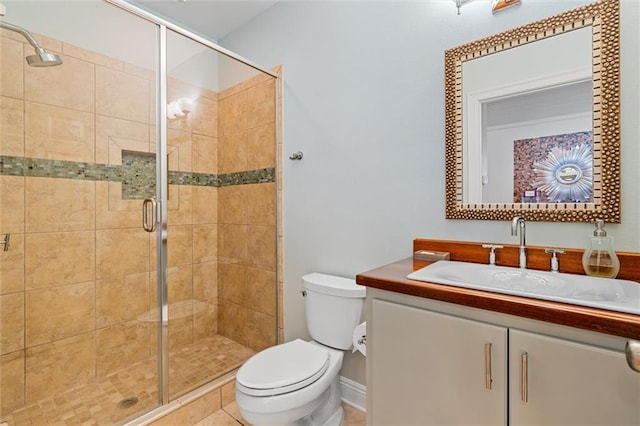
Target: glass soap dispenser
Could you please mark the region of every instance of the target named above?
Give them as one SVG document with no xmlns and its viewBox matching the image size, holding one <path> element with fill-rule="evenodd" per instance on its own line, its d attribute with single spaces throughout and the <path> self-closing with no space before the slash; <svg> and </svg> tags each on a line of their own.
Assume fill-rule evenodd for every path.
<svg viewBox="0 0 640 426">
<path fill-rule="evenodd" d="M 595 223 L 596 228 L 590 241 L 590 245 L 584 253 L 582 259 L 583 267 L 587 275 L 592 276 L 610 278 L 615 278 L 619 270 L 620 265 L 619 260 L 613 249 L 613 244 L 612 237 L 608 237 L 604 228 L 604 221 L 598 219 Z"/>
</svg>

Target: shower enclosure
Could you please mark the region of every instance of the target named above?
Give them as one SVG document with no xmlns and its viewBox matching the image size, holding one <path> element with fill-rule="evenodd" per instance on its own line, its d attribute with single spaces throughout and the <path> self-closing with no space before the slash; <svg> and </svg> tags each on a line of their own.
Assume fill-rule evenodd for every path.
<svg viewBox="0 0 640 426">
<path fill-rule="evenodd" d="M 210 42 L 120 0 L 32 2 L 4 1 L 7 10 L 0 31 L 0 242 L 7 241 L 0 250 L 0 420 L 11 424 L 119 424 L 155 409 L 239 367 L 252 354 L 277 342 L 276 176 L 277 73 L 259 67 Z M 62 63 L 36 68 L 26 57 L 33 56 L 34 42 L 48 55 L 58 55 Z"/>
</svg>

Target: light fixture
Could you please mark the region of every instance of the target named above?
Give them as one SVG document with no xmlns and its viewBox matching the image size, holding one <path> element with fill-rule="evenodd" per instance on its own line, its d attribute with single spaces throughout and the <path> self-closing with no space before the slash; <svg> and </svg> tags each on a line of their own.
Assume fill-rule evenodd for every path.
<svg viewBox="0 0 640 426">
<path fill-rule="evenodd" d="M 507 8 L 513 6 L 520 4 L 520 0 L 493 0 L 492 3 L 492 11 L 495 15 L 495 13 Z"/>
<path fill-rule="evenodd" d="M 184 116 L 193 110 L 194 104 L 195 103 L 194 99 L 189 98 L 185 97 L 181 97 L 175 101 L 170 102 L 167 106 L 167 111 L 166 111 L 168 119 L 175 119 Z"/>
<path fill-rule="evenodd" d="M 454 0 L 457 8 L 458 15 L 460 15 L 460 10 L 463 4 L 471 0 Z"/>
</svg>

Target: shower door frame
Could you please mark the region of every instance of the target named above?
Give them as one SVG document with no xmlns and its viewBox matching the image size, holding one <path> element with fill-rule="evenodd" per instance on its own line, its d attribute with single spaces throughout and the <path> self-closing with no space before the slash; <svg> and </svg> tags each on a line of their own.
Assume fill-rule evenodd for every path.
<svg viewBox="0 0 640 426">
<path fill-rule="evenodd" d="M 167 101 L 167 33 L 168 29 L 205 46 L 219 53 L 234 59 L 252 68 L 278 79 L 279 75 L 254 63 L 249 60 L 226 49 L 209 40 L 129 3 L 124 0 L 103 0 L 108 3 L 134 14 L 158 26 L 158 59 L 156 95 L 156 141 L 156 182 L 157 216 L 156 221 L 157 257 L 158 321 L 159 325 L 158 332 L 158 402 L 160 406 L 169 404 L 169 344 L 168 333 L 169 329 L 168 304 L 167 249 L 168 229 L 167 223 L 168 215 L 167 201 L 168 197 L 168 164 L 167 119 L 166 109 Z"/>
</svg>

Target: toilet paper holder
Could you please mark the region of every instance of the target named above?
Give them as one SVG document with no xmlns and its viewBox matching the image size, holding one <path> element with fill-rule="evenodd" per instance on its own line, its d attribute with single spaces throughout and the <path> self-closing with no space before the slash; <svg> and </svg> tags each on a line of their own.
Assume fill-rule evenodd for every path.
<svg viewBox="0 0 640 426">
<path fill-rule="evenodd" d="M 356 327 L 353 332 L 353 352 L 360 351 L 365 357 L 366 355 L 366 321 Z"/>
</svg>

